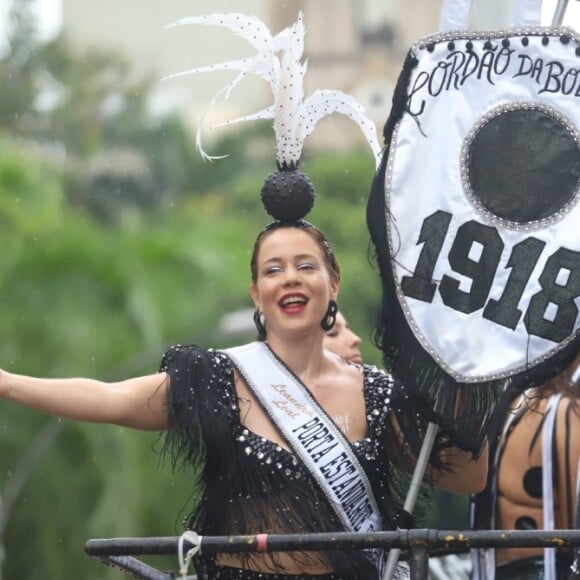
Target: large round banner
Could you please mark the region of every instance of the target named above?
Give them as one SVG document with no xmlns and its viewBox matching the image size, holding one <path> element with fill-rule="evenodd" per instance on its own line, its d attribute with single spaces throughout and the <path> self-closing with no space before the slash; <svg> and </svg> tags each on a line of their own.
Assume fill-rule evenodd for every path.
<svg viewBox="0 0 580 580">
<path fill-rule="evenodd" d="M 529 27 L 490 32 L 447 32 L 424 39 L 411 49 L 395 93 L 392 113 L 385 127 L 386 148 L 382 166 L 375 180 L 368 208 L 368 221 L 381 269 L 384 293 L 383 313 L 378 336 L 388 362 L 431 392 L 447 385 L 498 386 L 507 379 L 531 382 L 547 376 L 578 348 L 580 292 L 580 37 L 568 28 Z"/>
</svg>

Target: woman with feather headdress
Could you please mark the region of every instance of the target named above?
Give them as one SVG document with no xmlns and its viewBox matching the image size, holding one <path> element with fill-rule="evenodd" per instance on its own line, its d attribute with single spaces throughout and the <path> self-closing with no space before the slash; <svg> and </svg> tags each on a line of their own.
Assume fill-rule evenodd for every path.
<svg viewBox="0 0 580 580">
<path fill-rule="evenodd" d="M 227 95 L 246 73 L 259 74 L 271 84 L 275 104 L 249 118 L 273 119 L 276 136 L 278 171 L 266 180 L 261 199 L 274 221 L 259 233 L 252 252 L 250 293 L 256 309 L 254 318 L 259 336 L 256 342 L 221 351 L 195 346 L 174 346 L 165 353 L 158 373 L 113 383 L 89 379 L 39 379 L 0 370 L 0 398 L 72 420 L 117 424 L 141 430 L 167 430 L 165 449 L 176 465 L 193 469 L 200 498 L 187 521 L 188 528 L 204 535 L 258 534 L 258 553 L 195 555 L 194 562 L 199 579 L 379 579 L 385 556 L 381 550 L 267 552 L 267 534 L 296 534 L 349 531 L 364 532 L 393 529 L 400 523 L 404 479 L 400 473 L 413 467 L 428 422 L 438 420 L 430 400 L 377 367 L 349 362 L 323 348 L 324 335 L 336 323 L 340 270 L 332 248 L 322 231 L 303 219 L 313 205 L 314 195 L 311 181 L 297 169 L 303 142 L 323 116 L 334 111 L 348 115 L 361 126 L 377 159 L 380 150 L 373 127 L 356 101 L 337 91 L 318 91 L 303 101 L 302 79 L 307 66 L 301 62 L 304 31 L 301 16 L 295 25 L 273 37 L 260 21 L 237 14 L 185 19 L 176 24 L 224 25 L 248 38 L 259 51 L 255 57 L 189 72 L 232 69 L 240 73 L 220 94 Z M 458 450 L 443 428 L 433 450 L 429 476 L 436 485 L 457 492 L 479 491 L 486 475 L 486 452 Z M 341 431 L 337 417 L 348 427 Z"/>
</svg>

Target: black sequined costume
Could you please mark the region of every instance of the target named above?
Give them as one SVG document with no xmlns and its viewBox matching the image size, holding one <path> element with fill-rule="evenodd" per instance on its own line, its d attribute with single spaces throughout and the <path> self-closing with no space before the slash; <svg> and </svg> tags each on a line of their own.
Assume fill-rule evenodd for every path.
<svg viewBox="0 0 580 580">
<path fill-rule="evenodd" d="M 188 518 L 187 526 L 203 535 L 271 534 L 344 531 L 339 519 L 308 470 L 293 454 L 270 441 L 251 432 L 241 424 L 232 364 L 225 353 L 193 346 L 176 346 L 165 354 L 160 368 L 170 375 L 169 404 L 169 426 L 165 448 L 177 466 L 194 467 L 201 498 Z M 409 446 L 417 452 L 428 421 L 432 419 L 427 402 L 418 395 L 412 395 L 389 374 L 372 366 L 363 365 L 364 391 L 368 428 L 367 437 L 351 445 L 371 483 L 386 529 L 393 529 L 393 521 L 404 499 L 407 478 L 397 469 L 406 447 L 397 443 L 391 419 L 394 413 Z M 295 562 L 305 566 L 322 565 L 334 572 L 320 576 L 285 575 L 275 554 L 245 554 L 244 567 L 255 568 L 256 563 L 271 573 L 259 573 L 217 565 L 213 556 L 199 555 L 194 562 L 200 578 L 252 579 L 257 578 L 317 578 L 321 580 L 376 579 L 379 573 L 363 551 L 292 552 Z M 438 442 L 435 453 L 442 445 Z"/>
</svg>

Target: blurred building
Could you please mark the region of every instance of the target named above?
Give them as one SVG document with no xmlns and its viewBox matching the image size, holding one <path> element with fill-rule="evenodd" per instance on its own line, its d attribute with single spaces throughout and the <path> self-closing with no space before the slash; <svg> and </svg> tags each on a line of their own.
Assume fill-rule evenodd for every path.
<svg viewBox="0 0 580 580">
<path fill-rule="evenodd" d="M 63 30 L 74 47 L 81 52 L 95 47 L 120 51 L 133 64 L 136 75 L 150 75 L 155 79 L 200 65 L 217 63 L 252 54 L 252 46 L 229 31 L 216 27 L 195 26 L 166 30 L 166 25 L 182 17 L 217 12 L 241 12 L 259 17 L 275 32 L 293 23 L 299 11 L 303 11 L 307 30 L 305 52 L 309 67 L 305 82 L 306 95 L 319 88 L 342 90 L 353 95 L 363 104 L 380 131 L 388 115 L 393 88 L 406 52 L 413 42 L 437 30 L 442 0 L 242 0 L 213 0 L 210 5 L 204 0 L 191 0 L 185 3 L 181 0 L 143 0 L 137 4 L 134 0 L 62 0 Z M 177 109 L 194 128 L 212 96 L 232 78 L 232 73 L 215 72 L 200 76 L 189 76 L 158 82 L 152 106 L 158 113 Z M 270 98 L 269 86 L 256 77 L 246 79 L 236 88 L 228 102 L 221 102 L 207 123 L 217 122 L 258 110 L 267 104 Z M 309 144 L 336 149 L 351 146 L 353 141 L 362 140 L 357 127 L 351 122 L 336 115 L 325 119 L 309 139 Z M 474 18 L 502 17 L 511 0 L 502 0 L 500 9 L 491 7 L 489 2 L 475 2 Z"/>
</svg>

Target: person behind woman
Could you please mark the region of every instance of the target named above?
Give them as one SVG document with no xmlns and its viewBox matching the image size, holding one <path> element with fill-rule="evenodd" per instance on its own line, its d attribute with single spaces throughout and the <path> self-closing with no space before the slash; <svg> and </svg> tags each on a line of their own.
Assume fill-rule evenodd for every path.
<svg viewBox="0 0 580 580">
<path fill-rule="evenodd" d="M 506 420 L 494 454 L 494 464 L 490 470 L 490 481 L 485 493 L 475 498 L 477 528 L 528 530 L 557 529 L 577 529 L 580 523 L 578 519 L 578 477 L 580 466 L 580 351 L 569 367 L 543 385 L 529 389 L 515 399 Z M 545 552 L 542 548 L 506 547 L 487 552 L 487 566 L 483 561 L 483 552 L 475 559 L 476 578 L 520 580 L 535 579 L 566 579 L 580 576 L 580 568 L 576 569 L 577 576 L 571 576 L 571 566 L 575 557 L 572 549 L 549 550 Z"/>
<path fill-rule="evenodd" d="M 289 223 L 275 222 L 258 234 L 251 260 L 251 295 L 256 308 L 256 321 L 264 340 L 222 352 L 197 346 L 174 346 L 165 353 L 158 373 L 110 383 L 86 378 L 53 379 L 31 377 L 0 370 L 0 399 L 72 420 L 114 424 L 142 430 L 167 430 L 164 452 L 171 455 L 176 467 L 192 468 L 202 498 L 192 511 L 187 526 L 203 535 L 330 532 L 347 530 L 350 516 L 360 517 L 360 506 L 377 505 L 358 520 L 360 529 L 391 529 L 404 492 L 393 474 L 393 466 L 411 469 L 428 421 L 435 419 L 428 402 L 384 371 L 371 366 L 350 364 L 323 349 L 324 335 L 333 325 L 340 280 L 339 266 L 324 234 L 306 221 Z M 197 555 L 194 560 L 199 579 L 309 578 L 328 579 L 378 579 L 379 556 L 373 551 L 346 551 Z M 448 437 L 442 437 L 434 448 L 429 475 L 434 484 L 453 491 L 468 492 L 479 491 L 486 477 L 487 459 L 485 450 L 477 457 L 452 447 Z M 366 485 L 356 491 L 359 506 L 351 514 L 345 502 L 342 512 L 329 496 L 329 485 L 340 500 L 357 477 Z M 299 436 L 293 437 L 280 417 L 272 419 L 272 407 L 291 418 L 305 411 L 308 421 L 297 428 Z M 347 417 L 346 436 L 334 433 L 327 417 Z M 293 383 L 306 394 L 307 405 L 295 405 Z M 259 375 L 264 367 L 274 368 L 278 375 L 268 377 L 264 388 Z M 269 396 L 275 402 L 266 413 L 264 398 Z M 343 453 L 330 460 L 336 443 Z M 365 528 L 360 523 L 373 521 Z"/>
<path fill-rule="evenodd" d="M 359 364 L 363 363 L 362 355 L 360 349 L 361 339 L 351 328 L 342 312 L 338 311 L 336 315 L 336 320 L 334 325 L 331 329 L 327 331 L 324 337 L 324 348 L 329 350 L 340 356 L 346 360 Z"/>
</svg>

